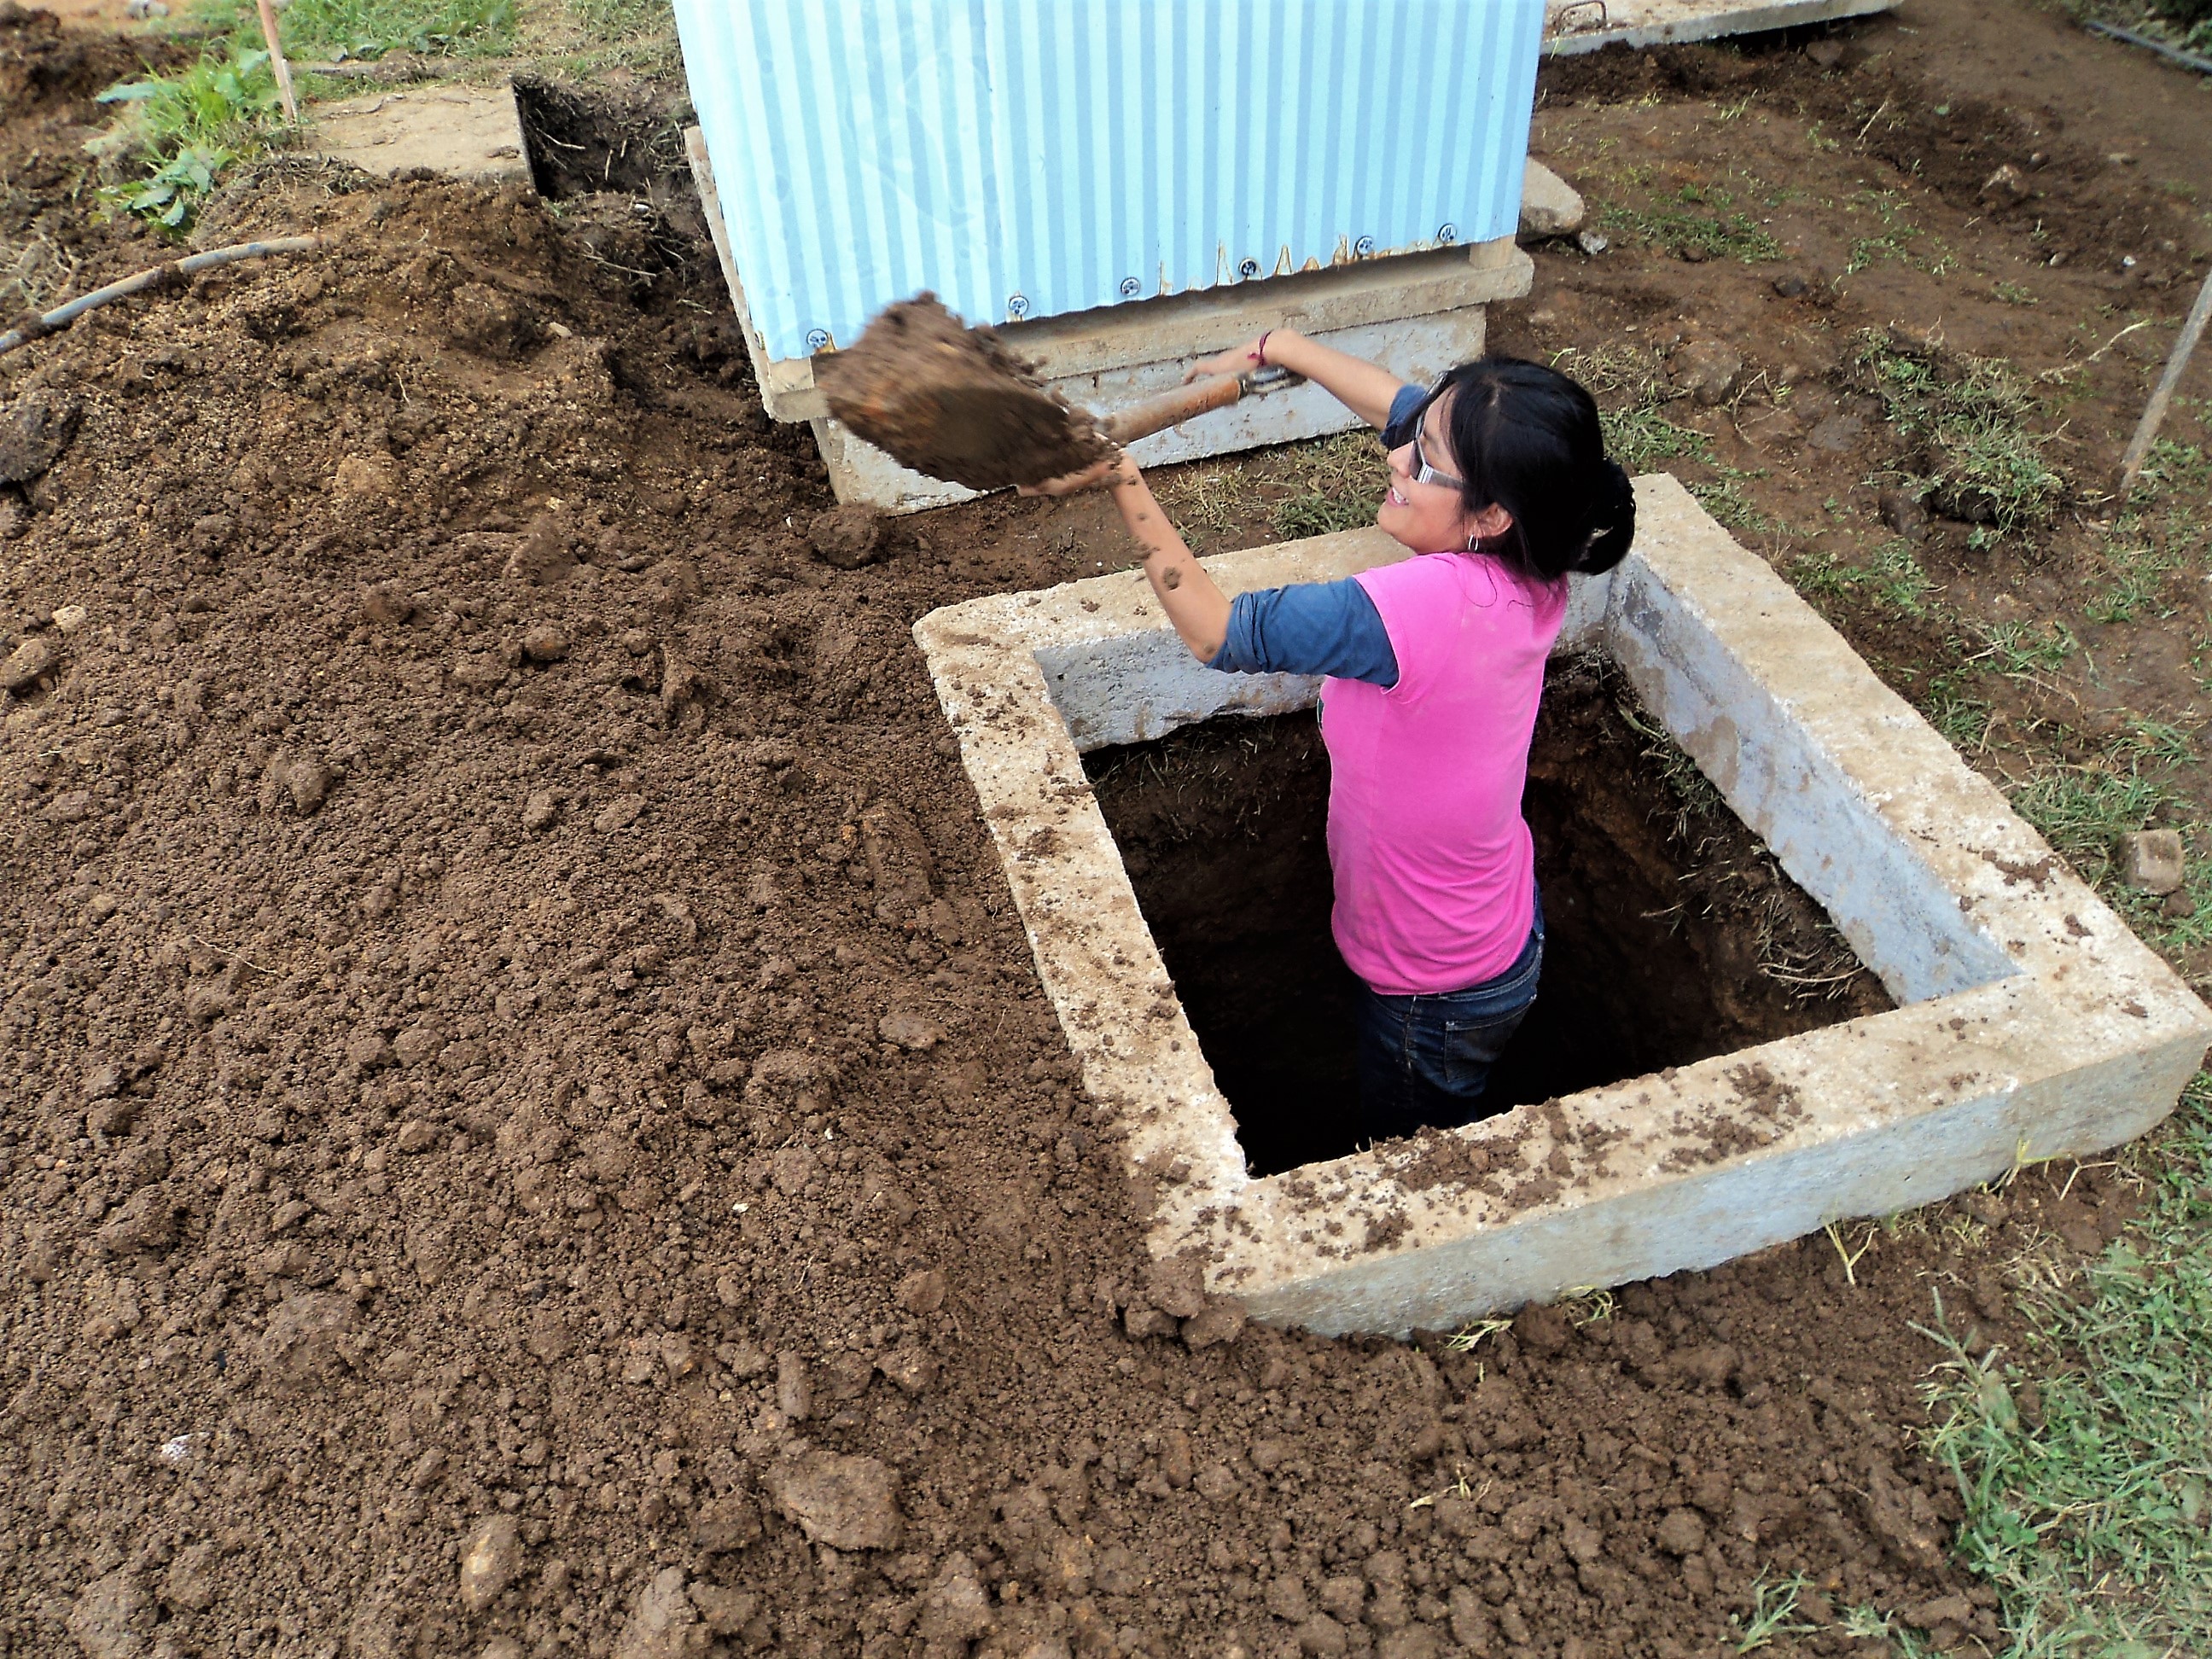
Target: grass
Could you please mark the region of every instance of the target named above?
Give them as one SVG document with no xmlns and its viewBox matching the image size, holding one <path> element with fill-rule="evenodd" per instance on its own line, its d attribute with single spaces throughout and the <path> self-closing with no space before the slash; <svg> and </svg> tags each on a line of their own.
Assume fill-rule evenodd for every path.
<svg viewBox="0 0 2212 1659">
<path fill-rule="evenodd" d="M 1794 1618 L 1800 1598 L 1809 1586 L 1811 1581 L 1802 1572 L 1771 1583 L 1763 1571 L 1752 1587 L 1753 1605 L 1748 1620 L 1740 1624 L 1741 1633 L 1734 1644 L 1734 1651 L 1740 1655 L 1749 1654 L 1769 1645 L 1776 1635 L 1808 1633 L 1818 1627 Z"/>
<path fill-rule="evenodd" d="M 509 50 L 517 27 L 514 0 L 294 0 L 279 13 L 280 36 L 288 56 L 339 61 L 347 58 L 374 58 L 400 49 L 423 55 L 456 58 L 495 55 Z M 261 40 L 255 7 L 246 0 L 202 0 L 191 9 L 195 23 L 218 30 L 240 41 Z"/>
<path fill-rule="evenodd" d="M 187 226 L 198 203 L 227 165 L 264 148 L 282 125 L 280 97 L 266 51 L 228 45 L 211 48 L 192 66 L 177 76 L 151 76 L 112 86 L 97 95 L 100 102 L 118 108 L 119 118 L 90 148 L 105 161 L 135 167 L 138 175 L 113 180 L 99 190 L 100 205 L 111 214 L 131 213 L 176 232 Z"/>
<path fill-rule="evenodd" d="M 2032 384 L 2007 361 L 1954 354 L 1870 330 L 1859 335 L 1853 366 L 1883 401 L 1891 422 L 1923 448 L 1924 483 L 1946 508 L 1990 524 L 2002 534 L 2048 522 L 2065 494 L 2065 481 L 2048 456 L 2051 440 L 2029 425 L 2038 402 Z"/>
<path fill-rule="evenodd" d="M 2111 755 L 2086 764 L 2050 766 L 2010 792 L 2013 805 L 2124 919 L 2131 928 L 2157 948 L 2172 953 L 2212 944 L 2212 871 L 2203 856 L 2208 826 L 2188 821 L 2177 824 L 2194 854 L 2188 860 L 2186 889 L 2195 908 L 2187 915 L 2168 916 L 2160 898 L 2125 886 L 2118 880 L 2117 845 L 2122 836 L 2174 819 L 2188 805 L 2187 798 L 2160 778 L 2145 775 L 2145 763 L 2165 771 L 2194 759 L 2194 745 L 2184 732 L 2139 721 L 2112 744 Z"/>
<path fill-rule="evenodd" d="M 1898 614 L 1918 619 L 1929 614 L 1931 598 L 1938 590 L 1914 557 L 1911 544 L 1899 537 L 1882 542 L 1862 563 L 1851 563 L 1838 555 L 1821 550 L 1801 558 L 1791 575 L 1796 586 L 1809 596 L 1850 601 L 1866 601 Z"/>
<path fill-rule="evenodd" d="M 1277 537 L 1291 540 L 1371 525 L 1388 487 L 1388 466 L 1372 431 L 1356 431 L 1341 434 L 1290 450 L 1289 494 L 1272 508 L 1271 521 Z"/>
<path fill-rule="evenodd" d="M 2022 1298 L 2030 1333 L 2024 1354 L 1972 1358 L 1944 1328 L 1931 1332 L 1948 1353 L 1928 1386 L 1933 1426 L 1925 1435 L 1926 1449 L 1953 1472 L 1967 1510 L 1955 1544 L 1965 1564 L 1996 1586 L 2010 1642 L 2005 1658 L 2212 1652 L 2212 1074 L 2198 1074 L 2154 1154 L 2139 1160 L 2151 1194 L 2139 1221 L 2069 1285 L 2038 1279 Z M 2021 1409 L 2028 1385 L 2037 1390 L 2031 1409 Z"/>
<path fill-rule="evenodd" d="M 1599 225 L 1617 240 L 1664 247 L 1680 257 L 1712 260 L 1732 258 L 1749 264 L 1780 258 L 1781 246 L 1752 216 L 1734 209 L 1733 194 L 1718 186 L 1686 185 L 1666 204 L 1649 210 L 1615 204 L 1601 210 Z"/>
<path fill-rule="evenodd" d="M 1717 460 L 1706 434 L 1673 421 L 1664 410 L 1679 398 L 1667 388 L 1656 358 L 1646 349 L 1617 343 L 1587 350 L 1571 347 L 1554 356 L 1552 365 L 1583 382 L 1599 404 L 1601 428 L 1608 454 L 1632 475 L 1662 469 L 1676 459 L 1695 462 L 1712 475 L 1705 479 L 1684 480 L 1685 485 L 1716 519 L 1730 528 L 1761 533 L 1772 526 L 1752 501 L 1742 485 L 1765 474 L 1736 469 Z"/>
</svg>

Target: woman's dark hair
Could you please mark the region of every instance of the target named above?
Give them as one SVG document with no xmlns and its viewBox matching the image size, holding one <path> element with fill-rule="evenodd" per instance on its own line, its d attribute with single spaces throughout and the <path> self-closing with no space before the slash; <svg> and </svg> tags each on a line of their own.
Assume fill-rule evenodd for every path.
<svg viewBox="0 0 2212 1659">
<path fill-rule="evenodd" d="M 1449 392 L 1449 439 L 1455 471 L 1463 481 L 1462 502 L 1471 514 L 1495 503 L 1510 514 L 1513 527 L 1482 547 L 1525 578 L 1552 582 L 1571 572 L 1595 574 L 1608 569 L 1623 559 L 1633 538 L 1634 496 L 1626 472 L 1606 455 L 1596 405 L 1584 386 L 1553 368 L 1511 357 L 1487 356 L 1449 370 L 1429 393 L 1419 413 Z"/>
</svg>

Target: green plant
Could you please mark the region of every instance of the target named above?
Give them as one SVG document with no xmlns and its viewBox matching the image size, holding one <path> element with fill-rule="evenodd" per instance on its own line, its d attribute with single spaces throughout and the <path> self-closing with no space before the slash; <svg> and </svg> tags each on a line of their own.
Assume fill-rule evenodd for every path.
<svg viewBox="0 0 2212 1659">
<path fill-rule="evenodd" d="M 1884 403 L 1889 419 L 1902 433 L 1921 443 L 1930 493 L 1946 510 L 1983 521 L 2004 532 L 2047 521 L 2064 493 L 2064 480 L 2047 457 L 2051 438 L 2029 426 L 2038 404 L 2033 387 L 2014 368 L 2002 360 L 1953 354 L 1936 345 L 1907 342 L 1872 329 L 1859 334 L 1853 367 Z"/>
<path fill-rule="evenodd" d="M 1296 447 L 1287 452 L 1290 457 L 1289 495 L 1275 505 L 1271 514 L 1274 532 L 1286 539 L 1330 533 L 1371 524 L 1387 487 L 1387 468 L 1372 432 L 1350 432 Z"/>
<path fill-rule="evenodd" d="M 1770 1644 L 1776 1635 L 1807 1633 L 1818 1627 L 1794 1618 L 1798 1601 L 1811 1581 L 1801 1571 L 1778 1581 L 1770 1582 L 1763 1571 L 1752 1586 L 1753 1606 L 1749 1620 L 1741 1626 L 1741 1633 L 1735 1644 L 1735 1651 L 1740 1655 L 1751 1653 Z"/>
<path fill-rule="evenodd" d="M 1731 193 L 1717 186 L 1684 185 L 1674 199 L 1676 205 L 1640 210 L 1619 204 L 1607 206 L 1599 214 L 1600 225 L 1620 240 L 1663 246 L 1679 254 L 1698 259 L 1734 258 L 1750 264 L 1781 258 L 1782 247 L 1754 219 L 1740 211 L 1729 211 L 1734 204 Z"/>
<path fill-rule="evenodd" d="M 2212 1650 L 2212 1075 L 2198 1074 L 2154 1155 L 2140 1161 L 2151 1186 L 2147 1204 L 2128 1231 L 2063 1290 L 2037 1279 L 2020 1299 L 2030 1331 L 2019 1364 L 1971 1357 L 1941 1323 L 1930 1332 L 1946 1353 L 1928 1386 L 1932 1423 L 1925 1446 L 1953 1474 L 1967 1510 L 1955 1544 L 1964 1563 L 1997 1587 L 2013 1654 L 2202 1653 Z"/>
<path fill-rule="evenodd" d="M 145 175 L 106 185 L 97 194 L 105 210 L 144 216 L 173 230 L 182 228 L 221 171 L 233 161 L 263 147 L 280 121 L 281 102 L 266 50 L 232 48 L 224 53 L 210 50 L 180 76 L 155 75 L 109 87 L 96 96 L 99 102 L 120 108 L 121 118 L 89 147 L 109 161 L 125 157 L 145 168 Z"/>
<path fill-rule="evenodd" d="M 516 18 L 514 0 L 295 0 L 281 13 L 280 32 L 287 54 L 333 58 L 379 57 L 396 49 L 436 56 L 477 56 L 505 51 L 513 40 Z M 194 8 L 195 20 L 243 40 L 259 38 L 256 9 L 250 0 L 206 0 Z M 600 0 L 611 11 L 622 0 Z"/>
<path fill-rule="evenodd" d="M 1801 559 L 1792 575 L 1800 590 L 1814 596 L 1850 599 L 1863 599 L 1893 611 L 1915 618 L 1927 615 L 1930 598 L 1937 590 L 1913 556 L 1911 544 L 1901 538 L 1893 538 L 1879 545 L 1863 563 L 1850 563 L 1833 553 L 1820 551 Z"/>
<path fill-rule="evenodd" d="M 1920 702 L 1922 712 L 1945 740 L 1961 751 L 1979 750 L 1986 740 L 1991 713 L 1988 702 L 1972 696 L 1966 689 L 1969 677 L 1966 670 L 1954 668 L 1932 676 Z"/>
</svg>

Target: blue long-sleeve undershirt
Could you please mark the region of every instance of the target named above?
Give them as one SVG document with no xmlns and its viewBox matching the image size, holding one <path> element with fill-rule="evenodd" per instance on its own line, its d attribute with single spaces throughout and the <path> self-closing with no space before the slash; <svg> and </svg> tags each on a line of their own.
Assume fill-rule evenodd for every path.
<svg viewBox="0 0 2212 1659">
<path fill-rule="evenodd" d="M 1298 585 L 1241 594 L 1233 600 L 1224 647 L 1206 665 L 1224 672 L 1319 674 L 1359 680 L 1389 688 L 1396 684 L 1400 669 L 1387 632 L 1372 601 L 1356 580 L 1348 579 L 1331 583 Z M 1407 384 L 1394 396 L 1385 429 L 1385 442 L 1406 441 L 1427 395 L 1422 387 Z"/>
</svg>

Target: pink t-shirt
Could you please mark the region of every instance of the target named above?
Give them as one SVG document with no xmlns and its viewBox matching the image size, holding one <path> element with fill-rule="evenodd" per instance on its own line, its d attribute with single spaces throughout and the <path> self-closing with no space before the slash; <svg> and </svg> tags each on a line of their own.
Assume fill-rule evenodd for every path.
<svg viewBox="0 0 2212 1659">
<path fill-rule="evenodd" d="M 1504 972 L 1523 948 L 1534 919 L 1534 842 L 1521 811 L 1529 744 L 1547 657 L 1565 611 L 1565 584 L 1525 584 L 1488 556 L 1446 552 L 1419 555 L 1357 577 L 1378 611 L 1400 666 L 1392 688 L 1331 677 L 1323 684 L 1322 732 L 1333 766 L 1328 836 L 1336 890 L 1332 929 L 1347 965 L 1376 991 L 1386 995 L 1431 994 L 1466 989 Z"/>
</svg>

